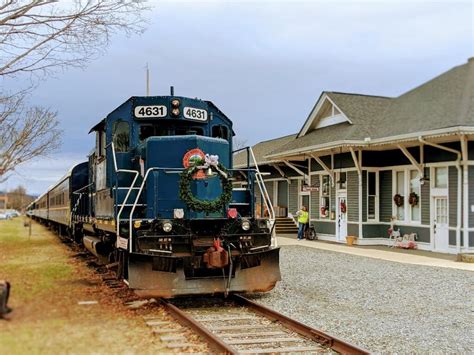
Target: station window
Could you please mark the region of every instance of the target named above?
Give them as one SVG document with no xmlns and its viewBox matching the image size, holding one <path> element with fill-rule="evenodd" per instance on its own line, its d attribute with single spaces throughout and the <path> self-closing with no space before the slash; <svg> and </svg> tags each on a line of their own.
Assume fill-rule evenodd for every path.
<svg viewBox="0 0 474 355">
<path fill-rule="evenodd" d="M 435 168 L 435 188 L 447 188 L 448 186 L 448 171 L 447 167 L 437 167 L 439 168 Z"/>
<path fill-rule="evenodd" d="M 129 149 L 130 131 L 130 127 L 128 122 L 119 120 L 119 121 L 114 122 L 113 127 L 113 140 L 116 153 L 117 152 L 127 152 Z"/>
<path fill-rule="evenodd" d="M 226 126 L 221 125 L 217 125 L 212 127 L 212 137 L 217 138 L 221 138 L 227 140 L 228 138 L 228 130 Z"/>
<path fill-rule="evenodd" d="M 347 188 L 347 173 L 345 172 L 339 172 L 338 175 L 338 181 L 339 189 L 342 190 L 346 190 Z"/>
<path fill-rule="evenodd" d="M 320 204 L 320 209 L 319 214 L 321 219 L 329 219 L 331 214 L 330 211 L 330 176 L 328 175 L 321 175 Z"/>
<path fill-rule="evenodd" d="M 414 170 L 413 170 L 411 171 L 410 172 L 410 194 L 412 193 L 416 194 L 417 197 L 418 195 L 418 203 L 416 204 L 410 204 L 411 216 L 411 221 L 418 222 L 421 220 L 420 199 L 421 192 L 420 177 L 418 171 Z"/>
<path fill-rule="evenodd" d="M 377 172 L 368 172 L 367 181 L 367 218 L 370 220 L 377 220 L 377 215 L 378 204 L 377 202 L 378 198 L 377 179 Z"/>
<path fill-rule="evenodd" d="M 396 190 L 395 188 L 396 194 L 397 194 L 401 195 L 404 200 L 406 200 L 405 191 L 405 171 L 397 171 L 395 177 L 396 175 Z M 404 221 L 405 219 L 405 208 L 404 203 L 400 206 L 395 206 L 396 208 L 396 216 L 399 221 Z"/>
</svg>

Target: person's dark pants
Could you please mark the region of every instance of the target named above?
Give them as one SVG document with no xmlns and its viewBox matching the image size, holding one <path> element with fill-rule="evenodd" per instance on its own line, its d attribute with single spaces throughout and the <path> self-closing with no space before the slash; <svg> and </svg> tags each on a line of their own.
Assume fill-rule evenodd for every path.
<svg viewBox="0 0 474 355">
<path fill-rule="evenodd" d="M 304 233 L 306 229 L 307 224 L 301 223 L 299 223 L 298 228 L 298 240 L 302 240 L 304 237 Z"/>
</svg>

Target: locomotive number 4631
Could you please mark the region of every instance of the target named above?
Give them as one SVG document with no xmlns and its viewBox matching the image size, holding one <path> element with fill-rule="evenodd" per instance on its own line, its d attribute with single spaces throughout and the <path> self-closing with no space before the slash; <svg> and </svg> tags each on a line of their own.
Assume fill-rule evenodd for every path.
<svg viewBox="0 0 474 355">
<path fill-rule="evenodd" d="M 184 107 L 184 109 L 183 113 L 185 118 L 194 120 L 205 121 L 207 120 L 207 111 L 203 109 L 201 109 L 190 107 Z"/>
<path fill-rule="evenodd" d="M 166 117 L 167 113 L 167 107 L 163 105 L 159 105 L 155 106 L 136 106 L 134 110 L 135 117 L 139 118 L 160 117 Z"/>
</svg>

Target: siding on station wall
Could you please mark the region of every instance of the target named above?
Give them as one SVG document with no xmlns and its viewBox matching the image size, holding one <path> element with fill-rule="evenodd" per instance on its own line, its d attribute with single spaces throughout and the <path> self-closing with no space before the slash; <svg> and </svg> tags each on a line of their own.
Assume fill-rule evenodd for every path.
<svg viewBox="0 0 474 355">
<path fill-rule="evenodd" d="M 315 229 L 317 233 L 324 234 L 335 235 L 336 231 L 336 226 L 334 221 L 326 221 L 328 222 L 323 221 L 319 221 L 314 223 Z"/>
<path fill-rule="evenodd" d="M 413 233 L 417 233 L 418 238 L 417 241 L 419 242 L 430 243 L 430 228 L 428 227 L 411 226 L 413 225 L 409 226 L 401 226 L 399 227 L 401 235 Z"/>
<path fill-rule="evenodd" d="M 292 179 L 290 184 L 289 185 L 289 202 L 288 209 L 289 207 L 288 213 L 294 214 L 298 209 L 298 180 L 294 179 Z"/>
<path fill-rule="evenodd" d="M 358 180 L 359 180 L 357 171 L 348 171 L 347 174 L 347 207 L 348 221 L 353 221 L 357 222 L 359 219 L 359 205 Z"/>
<path fill-rule="evenodd" d="M 387 232 L 388 226 L 385 224 L 363 224 L 363 237 L 366 238 L 388 238 L 388 234 Z"/>
<path fill-rule="evenodd" d="M 362 221 L 365 222 L 367 221 L 368 210 L 368 206 L 367 201 L 368 198 L 367 193 L 368 195 L 367 178 L 368 178 L 367 171 L 363 171 L 362 174 Z"/>
<path fill-rule="evenodd" d="M 353 236 L 361 237 L 359 235 L 359 224 L 357 223 L 348 223 L 347 227 L 347 231 L 348 235 Z"/>
<path fill-rule="evenodd" d="M 471 206 L 474 205 L 474 166 L 469 166 L 468 171 L 468 179 L 469 183 L 468 190 L 468 197 L 469 195 L 468 202 L 469 200 L 468 207 L 468 219 L 469 225 L 470 227 L 474 227 L 474 214 L 471 210 Z M 474 235 L 471 232 L 469 238 L 471 238 L 471 235 Z"/>
<path fill-rule="evenodd" d="M 456 246 L 456 230 L 450 230 L 449 233 L 449 245 L 454 246 Z M 463 245 L 463 234 L 461 230 L 460 236 L 461 234 L 461 238 L 460 242 L 461 248 Z"/>
<path fill-rule="evenodd" d="M 392 171 L 381 171 L 379 176 L 380 186 L 379 184 L 380 189 L 379 208 L 379 217 L 381 222 L 391 222 L 392 210 Z"/>
<path fill-rule="evenodd" d="M 462 202 L 458 202 L 457 196 L 458 182 L 458 173 L 456 167 L 450 166 L 448 169 L 448 192 L 449 214 L 449 226 L 453 227 L 457 227 L 457 204 Z"/>
<path fill-rule="evenodd" d="M 421 212 L 421 220 L 422 224 L 427 225 L 431 224 L 430 217 L 430 181 L 425 181 L 423 185 L 421 185 L 421 196 L 420 200 Z M 425 178 L 430 178 L 430 172 L 429 168 L 425 168 L 424 171 Z"/>
<path fill-rule="evenodd" d="M 310 196 L 310 210 L 311 214 L 310 219 L 315 219 L 319 218 L 320 201 L 319 196 L 319 191 L 311 191 Z M 319 187 L 320 185 L 320 176 L 318 175 L 312 175 L 311 178 L 310 185 L 313 186 Z"/>
</svg>

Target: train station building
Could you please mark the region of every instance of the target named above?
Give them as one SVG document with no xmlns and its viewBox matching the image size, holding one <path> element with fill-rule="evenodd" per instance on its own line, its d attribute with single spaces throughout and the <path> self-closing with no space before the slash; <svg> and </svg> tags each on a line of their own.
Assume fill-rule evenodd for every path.
<svg viewBox="0 0 474 355">
<path fill-rule="evenodd" d="M 256 144 L 253 149 L 260 170 L 265 173 L 265 184 L 278 217 L 291 217 L 302 204 L 309 208 L 311 222 L 315 227 L 319 239 L 345 243 L 348 235 L 358 237 L 358 245 L 390 245 L 388 230 L 393 222 L 402 235 L 416 233 L 418 249 L 449 253 L 472 252 L 474 248 L 474 58 L 470 58 L 467 63 L 457 66 L 433 79 L 397 97 L 386 97 L 325 91 L 320 95 L 306 120 L 302 119 L 300 132 Z M 247 163 L 246 151 L 234 155 L 234 167 L 244 167 Z M 264 208 L 260 207 L 258 213 L 265 214 Z"/>
</svg>

